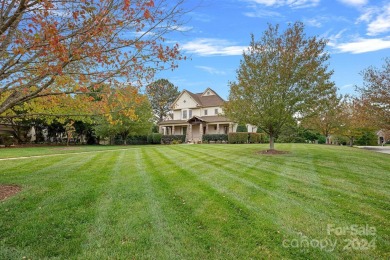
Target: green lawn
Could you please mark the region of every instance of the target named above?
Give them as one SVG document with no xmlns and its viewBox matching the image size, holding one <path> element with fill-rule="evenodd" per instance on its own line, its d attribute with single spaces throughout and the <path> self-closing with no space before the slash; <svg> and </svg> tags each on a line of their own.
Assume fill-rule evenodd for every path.
<svg viewBox="0 0 390 260">
<path fill-rule="evenodd" d="M 319 259 L 351 258 L 362 259 L 390 259 L 390 156 L 354 148 L 319 145 L 287 144 L 276 144 L 276 149 L 291 151 L 287 154 L 272 156 L 255 154 L 257 150 L 265 149 L 268 145 L 194 145 L 103 147 L 83 147 L 78 150 L 52 150 L 55 148 L 0 149 L 0 158 L 62 153 L 66 154 L 47 157 L 33 157 L 26 159 L 0 161 L 0 184 L 18 184 L 24 188 L 21 193 L 0 203 L 0 259 L 42 258 L 81 259 L 260 259 L 268 258 Z M 376 229 L 373 233 L 365 234 L 363 228 Z M 351 226 L 360 232 L 344 231 Z M 328 227 L 333 228 L 328 235 Z"/>
</svg>

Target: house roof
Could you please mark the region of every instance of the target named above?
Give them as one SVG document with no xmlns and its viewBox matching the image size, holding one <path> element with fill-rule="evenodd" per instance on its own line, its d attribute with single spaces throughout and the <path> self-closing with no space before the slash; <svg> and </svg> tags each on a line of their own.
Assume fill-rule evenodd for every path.
<svg viewBox="0 0 390 260">
<path fill-rule="evenodd" d="M 182 92 L 172 104 L 172 106 L 177 102 L 184 92 L 188 93 L 194 100 L 199 106 L 206 107 L 221 106 L 225 102 L 215 91 L 210 88 L 207 88 L 204 92 L 200 93 L 193 93 L 187 90 L 183 90 Z M 210 91 L 214 94 L 212 95 L 205 95 L 206 91 Z"/>
</svg>

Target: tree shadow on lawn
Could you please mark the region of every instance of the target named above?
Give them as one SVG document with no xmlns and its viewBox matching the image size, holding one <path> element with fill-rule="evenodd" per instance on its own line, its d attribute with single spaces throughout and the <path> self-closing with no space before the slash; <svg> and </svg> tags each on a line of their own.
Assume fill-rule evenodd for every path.
<svg viewBox="0 0 390 260">
<path fill-rule="evenodd" d="M 284 151 L 272 149 L 270 149 L 266 150 L 256 151 L 256 154 L 265 155 L 277 155 L 287 154 L 291 153 L 288 151 Z"/>
</svg>

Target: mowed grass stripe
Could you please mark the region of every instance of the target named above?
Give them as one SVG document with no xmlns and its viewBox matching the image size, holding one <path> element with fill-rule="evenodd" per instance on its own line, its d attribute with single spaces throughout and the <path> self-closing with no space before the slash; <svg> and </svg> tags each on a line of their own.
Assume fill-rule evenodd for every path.
<svg viewBox="0 0 390 260">
<path fill-rule="evenodd" d="M 340 208 L 338 203 L 333 203 L 332 207 L 323 203 L 319 203 L 315 202 L 311 203 L 307 203 L 309 199 L 310 202 L 312 196 L 318 193 L 317 197 L 319 197 L 328 189 L 322 189 L 318 187 L 313 190 L 310 186 L 298 185 L 289 186 L 286 193 L 286 189 L 285 185 L 277 188 L 275 192 L 282 193 L 277 200 L 272 201 L 268 204 L 275 213 L 279 211 L 278 216 L 287 220 L 290 231 L 294 231 L 295 238 L 298 232 L 303 232 L 308 236 L 324 235 L 325 231 L 326 223 L 345 224 L 334 221 L 339 215 L 342 216 L 346 214 L 351 215 L 355 214 L 357 210 L 345 209 L 342 208 L 340 214 Z M 191 154 L 193 154 L 197 161 L 202 161 L 208 168 L 197 168 L 197 172 L 210 171 L 215 163 L 215 169 L 214 174 L 218 173 L 218 169 L 225 168 L 227 173 L 231 167 L 227 163 L 235 160 L 227 159 L 223 159 L 229 162 L 224 163 L 218 163 L 224 160 L 222 159 L 218 160 L 214 150 L 213 156 L 206 154 L 200 158 L 199 154 L 199 150 Z M 376 221 L 381 221 L 386 214 L 378 216 L 380 217 L 370 219 L 371 215 L 369 213 L 365 214 L 363 210 L 364 218 L 367 223 L 377 223 Z M 277 169 L 279 166 L 287 172 L 289 172 L 288 165 L 283 165 L 279 162 L 276 167 Z M 329 216 L 328 211 L 333 208 L 337 214 Z M 284 202 L 287 207 L 278 206 L 280 202 Z M 186 153 L 182 148 L 179 148 L 179 153 Z M 310 222 L 317 228 L 313 229 L 310 225 Z M 242 200 L 249 196 L 241 195 Z M 307 230 L 312 230 L 312 234 L 308 234 Z M 319 219 L 322 224 L 321 226 L 317 224 Z M 361 222 L 363 218 L 360 218 L 357 223 Z M 295 206 L 295 210 L 291 210 L 293 205 Z M 253 207 L 256 207 L 256 203 L 253 203 Z M 263 205 L 267 208 L 267 204 L 259 204 Z M 301 202 L 300 205 L 295 202 Z M 191 156 L 188 152 L 186 155 Z M 240 178 L 236 180 L 240 182 Z M 286 216 L 282 215 L 286 212 Z M 237 173 L 242 178 L 243 176 Z M 325 195 L 325 200 L 328 198 Z M 316 233 L 316 230 L 321 233 Z M 227 154 L 223 156 L 226 158 Z M 280 178 L 285 180 L 287 178 Z M 210 157 L 214 157 L 209 160 Z M 295 223 L 295 228 L 293 228 Z"/>
<path fill-rule="evenodd" d="M 129 162 L 134 162 L 134 156 L 130 156 L 124 151 L 118 151 L 114 153 L 107 153 L 110 157 L 109 164 L 105 164 L 105 169 L 100 169 L 95 173 L 88 173 L 100 175 L 105 180 L 98 183 L 101 187 L 99 196 L 95 203 L 95 215 L 93 223 L 91 223 L 88 233 L 82 247 L 82 251 L 79 257 L 81 259 L 97 259 L 109 255 L 120 255 L 121 251 L 121 243 L 126 236 L 121 234 L 124 230 L 124 226 L 118 227 L 123 222 L 123 218 L 127 219 L 132 215 L 129 211 L 131 204 L 126 205 L 129 197 L 133 201 L 132 192 L 132 187 L 129 182 L 135 174 Z"/>
<path fill-rule="evenodd" d="M 247 200 L 237 197 L 237 194 L 232 193 L 227 183 L 221 184 L 208 178 L 203 177 L 208 174 L 202 171 L 202 165 L 208 165 L 204 163 L 198 165 L 191 162 L 199 162 L 195 155 L 195 160 L 188 160 L 188 156 L 181 156 L 173 152 L 161 152 L 160 157 L 167 157 L 173 164 L 172 168 L 177 168 L 181 166 L 182 170 L 181 173 L 182 178 L 191 179 L 184 182 L 188 184 L 182 187 L 180 182 L 178 186 L 183 188 L 182 196 L 187 200 L 192 201 L 196 198 L 200 191 L 188 194 L 188 185 L 198 187 L 204 190 L 208 190 L 212 191 L 213 196 L 208 196 L 209 199 L 215 200 L 216 206 L 210 212 L 211 215 L 214 210 L 218 216 L 218 208 L 227 210 L 227 214 L 216 222 L 216 226 L 224 227 L 224 233 L 226 237 L 237 238 L 232 244 L 224 242 L 219 246 L 229 245 L 228 247 L 237 251 L 236 257 L 243 256 L 252 257 L 261 255 L 265 258 L 272 250 L 274 255 L 278 252 L 273 246 L 278 247 L 278 244 L 273 245 L 268 249 L 265 242 L 269 239 L 276 239 L 279 235 L 277 227 L 273 225 L 272 219 L 264 216 L 263 210 L 248 204 Z M 216 237 L 220 237 L 222 234 L 212 234 Z M 211 175 L 217 174 L 214 171 Z M 257 211 L 254 215 L 252 211 Z M 281 251 L 281 256 L 285 253 Z M 171 174 L 168 179 L 171 180 Z M 235 185 L 232 181 L 229 183 Z M 209 229 L 212 231 L 215 227 Z M 196 168 L 196 172 L 192 171 Z M 203 215 L 202 219 L 206 218 Z M 175 183 L 178 181 L 175 179 Z"/>
<path fill-rule="evenodd" d="M 259 191 L 264 195 L 270 197 L 270 201 L 262 202 L 262 204 L 271 204 L 277 201 L 284 200 L 291 204 L 304 208 L 303 205 L 303 200 L 308 198 L 300 198 L 295 195 L 300 194 L 299 189 L 304 183 L 296 178 L 291 178 L 284 173 L 281 173 L 288 167 L 283 163 L 279 162 L 272 170 L 269 169 L 265 170 L 261 164 L 261 158 L 258 158 L 258 163 L 249 167 L 245 164 L 239 162 L 233 158 L 225 158 L 229 156 L 224 154 L 223 158 L 213 155 L 209 155 L 208 153 L 204 152 L 201 158 L 198 151 L 197 156 L 199 161 L 203 161 L 208 168 L 204 171 L 208 171 L 212 166 L 215 170 L 224 169 L 224 171 L 217 172 L 231 179 L 244 185 L 248 188 L 254 189 L 257 196 Z M 288 189 L 284 186 L 279 185 L 281 184 L 280 178 L 287 179 L 290 184 L 295 182 L 298 187 L 297 189 L 291 190 L 291 194 L 287 193 Z M 239 167 L 243 171 L 230 171 L 236 167 Z M 249 195 L 243 194 L 245 195 L 240 196 L 244 198 Z M 277 209 L 273 209 L 271 213 L 279 210 Z M 179 152 L 185 153 L 184 149 Z M 305 210 L 310 210 L 310 208 L 305 208 Z M 312 200 L 316 198 L 309 198 Z M 220 178 L 223 180 L 226 178 Z"/>
<path fill-rule="evenodd" d="M 143 151 L 143 157 L 146 165 L 145 170 L 149 176 L 148 180 L 154 192 L 154 196 L 157 196 L 158 207 L 160 216 L 160 223 L 154 227 L 160 228 L 159 233 L 159 240 L 170 237 L 173 239 L 165 240 L 165 244 L 162 248 L 163 252 L 159 251 L 163 254 L 154 256 L 164 259 L 187 259 L 202 258 L 210 254 L 218 248 L 212 247 L 213 237 L 204 230 L 207 220 L 198 218 L 192 213 L 187 200 L 176 190 L 188 185 L 188 179 L 185 178 L 185 172 L 180 168 L 174 168 L 171 163 L 157 153 L 157 149 L 150 149 Z M 196 183 L 190 182 L 194 186 L 187 192 L 191 192 L 196 187 Z"/>
<path fill-rule="evenodd" d="M 303 185 L 312 190 L 313 191 L 309 199 L 314 200 L 319 200 L 324 203 L 330 203 L 336 205 L 330 200 L 325 199 L 320 195 L 323 194 L 315 191 L 325 189 L 330 192 L 334 192 L 336 196 L 342 195 L 351 199 L 358 199 L 369 205 L 375 203 L 382 207 L 389 204 L 386 203 L 389 196 L 386 188 L 380 189 L 376 186 L 368 183 L 370 176 L 359 177 L 360 182 L 351 182 L 348 178 L 352 175 L 351 170 L 347 168 L 343 171 L 338 170 L 337 179 L 336 181 L 334 175 L 328 176 L 328 172 L 324 172 L 322 167 L 314 167 L 318 162 L 316 155 L 308 154 L 309 155 L 299 160 L 307 162 L 300 165 L 298 160 L 291 156 L 287 157 L 288 167 L 279 159 L 278 163 L 275 165 L 281 165 L 284 169 L 288 168 L 290 171 L 284 171 L 283 178 L 289 178 L 299 186 Z M 280 175 L 280 167 L 274 165 L 270 170 L 267 164 L 264 168 L 265 156 L 261 156 L 257 155 L 256 160 L 258 163 L 252 166 L 242 163 L 234 158 L 229 158 L 229 155 L 221 159 L 219 159 L 213 155 L 209 154 L 206 151 L 202 153 L 206 156 L 201 160 L 207 160 L 208 165 L 217 162 L 222 167 L 226 166 L 230 167 L 232 160 L 236 166 L 240 165 L 242 169 L 251 169 L 258 172 L 251 176 L 267 180 L 270 180 L 270 175 L 264 177 L 263 173 L 267 173 Z M 311 178 L 316 175 L 321 176 L 321 180 L 328 179 L 329 181 L 326 186 L 319 181 L 313 182 Z M 353 189 L 357 188 L 358 186 L 360 192 L 353 193 Z M 305 193 L 299 191 L 298 195 L 305 197 Z M 336 160 L 340 156 L 336 154 L 334 160 Z M 240 177 L 244 177 L 245 170 Z M 309 145 L 301 147 L 306 148 L 310 147 Z M 268 188 L 271 183 L 266 183 Z M 321 196 L 315 196 L 316 192 Z M 384 199 L 378 201 L 378 197 Z M 340 165 L 345 163 L 339 162 Z M 366 196 L 369 194 L 373 194 L 370 196 Z M 375 201 L 371 200 L 375 197 Z M 383 208 L 383 210 L 387 210 L 387 208 Z M 307 163 L 311 161 L 313 163 Z"/>
<path fill-rule="evenodd" d="M 0 233 L 5 241 L 14 241 L 9 244 L 16 247 L 21 246 L 24 250 L 29 249 L 31 255 L 38 257 L 36 258 L 61 256 L 65 257 L 80 251 L 82 242 L 90 221 L 94 219 L 95 204 L 93 203 L 99 195 L 99 189 L 102 179 L 99 179 L 98 183 L 94 180 L 89 178 L 88 174 L 80 173 L 77 170 L 85 164 L 90 164 L 90 168 L 91 172 L 97 172 L 105 170 L 109 160 L 115 157 L 115 153 L 107 159 L 103 154 L 90 154 L 87 156 L 69 157 L 55 163 L 40 170 L 31 173 L 27 175 L 30 179 L 30 185 L 26 191 L 29 195 L 24 195 L 24 201 L 15 205 L 11 204 L 10 209 L 15 208 L 15 210 L 8 210 L 6 217 L 11 218 L 13 227 Z M 72 175 L 78 175 L 78 181 L 83 185 L 75 185 L 74 179 L 68 177 Z M 99 160 L 104 166 L 91 163 L 94 159 Z M 29 219 L 29 222 L 25 222 L 25 218 Z"/>
</svg>

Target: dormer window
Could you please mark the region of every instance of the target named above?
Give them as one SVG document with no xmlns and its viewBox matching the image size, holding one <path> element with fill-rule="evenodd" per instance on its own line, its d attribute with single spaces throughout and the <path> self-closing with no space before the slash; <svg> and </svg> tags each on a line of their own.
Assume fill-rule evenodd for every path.
<svg viewBox="0 0 390 260">
<path fill-rule="evenodd" d="M 218 108 L 216 108 L 215 111 L 215 115 L 218 115 Z"/>
<path fill-rule="evenodd" d="M 206 95 L 210 95 L 210 91 L 207 91 Z"/>
<path fill-rule="evenodd" d="M 208 114 L 208 112 L 206 108 L 204 111 L 204 115 L 207 116 Z"/>
</svg>

